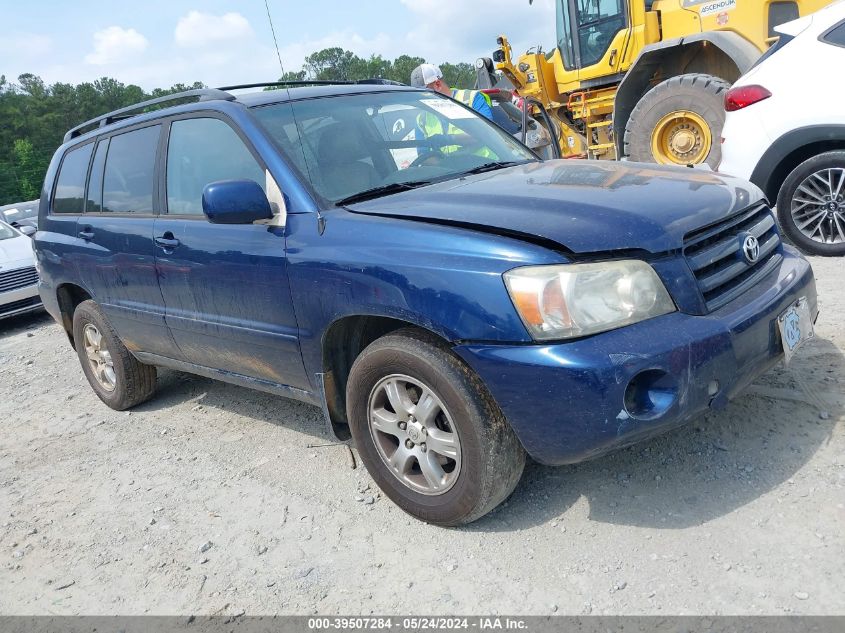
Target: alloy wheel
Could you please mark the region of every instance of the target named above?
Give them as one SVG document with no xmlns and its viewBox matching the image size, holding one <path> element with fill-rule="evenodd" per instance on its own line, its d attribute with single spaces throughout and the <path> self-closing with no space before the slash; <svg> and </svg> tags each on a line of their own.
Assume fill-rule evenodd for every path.
<svg viewBox="0 0 845 633">
<path fill-rule="evenodd" d="M 405 375 L 395 374 L 381 379 L 371 391 L 368 402 L 368 415 L 370 432 L 378 454 L 391 473 L 408 488 L 425 495 L 440 495 L 450 490 L 457 480 L 461 469 L 461 450 L 460 439 L 448 411 L 443 403 L 433 390 L 418 380 Z"/>
<path fill-rule="evenodd" d="M 826 244 L 845 243 L 845 168 L 826 168 L 809 175 L 799 184 L 792 197 L 790 212 L 796 228 L 804 235 L 814 241 Z"/>
<path fill-rule="evenodd" d="M 94 376 L 101 388 L 108 392 L 114 391 L 117 382 L 112 355 L 106 347 L 101 333 L 95 325 L 88 323 L 83 330 L 83 342 L 85 353 Z"/>
</svg>

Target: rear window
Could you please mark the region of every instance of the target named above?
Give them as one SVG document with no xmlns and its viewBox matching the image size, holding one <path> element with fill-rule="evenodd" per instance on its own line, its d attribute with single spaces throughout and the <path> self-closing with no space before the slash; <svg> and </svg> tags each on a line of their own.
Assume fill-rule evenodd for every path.
<svg viewBox="0 0 845 633">
<path fill-rule="evenodd" d="M 822 41 L 836 46 L 845 47 L 845 21 L 843 21 L 822 35 Z"/>
<path fill-rule="evenodd" d="M 52 209 L 54 213 L 82 213 L 84 208 L 84 192 L 89 162 L 93 147 L 93 142 L 72 150 L 65 155 L 61 165 L 57 181 Z"/>
<path fill-rule="evenodd" d="M 153 188 L 156 152 L 159 139 L 160 124 L 111 137 L 107 154 L 103 179 L 103 194 L 102 211 L 118 213 L 140 213 L 151 214 L 153 210 Z"/>
</svg>

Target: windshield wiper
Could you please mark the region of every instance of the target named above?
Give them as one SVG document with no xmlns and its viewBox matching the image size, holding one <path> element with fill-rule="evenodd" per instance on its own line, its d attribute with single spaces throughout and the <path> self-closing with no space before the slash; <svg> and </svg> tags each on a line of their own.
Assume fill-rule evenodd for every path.
<svg viewBox="0 0 845 633">
<path fill-rule="evenodd" d="M 364 201 L 382 196 L 409 190 L 430 184 L 430 180 L 421 180 L 384 185 L 365 190 L 341 199 L 335 202 L 336 205 L 344 205 Z"/>
<path fill-rule="evenodd" d="M 478 174 L 503 168 L 523 164 L 529 161 L 494 161 L 485 163 L 466 171 L 462 172 L 463 175 L 470 174 Z"/>
</svg>

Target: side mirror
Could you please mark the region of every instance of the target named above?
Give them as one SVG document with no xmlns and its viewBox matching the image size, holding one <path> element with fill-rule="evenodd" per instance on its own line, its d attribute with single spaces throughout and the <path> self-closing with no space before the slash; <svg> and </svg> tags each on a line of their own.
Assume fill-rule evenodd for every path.
<svg viewBox="0 0 845 633">
<path fill-rule="evenodd" d="M 212 182 L 203 189 L 202 204 L 203 212 L 211 223 L 222 224 L 250 224 L 258 220 L 273 219 L 273 213 L 267 197 L 262 189 L 254 180 L 228 180 Z"/>
<path fill-rule="evenodd" d="M 37 231 L 36 227 L 26 224 L 28 225 L 22 225 L 17 228 L 20 232 L 28 237 L 32 237 Z"/>
</svg>

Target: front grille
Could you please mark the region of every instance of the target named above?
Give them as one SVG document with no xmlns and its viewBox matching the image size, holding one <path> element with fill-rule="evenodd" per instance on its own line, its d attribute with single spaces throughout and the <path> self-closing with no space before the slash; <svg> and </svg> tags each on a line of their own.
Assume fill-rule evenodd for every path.
<svg viewBox="0 0 845 633">
<path fill-rule="evenodd" d="M 0 305 L 0 316 L 13 313 L 19 310 L 40 305 L 41 301 L 40 296 L 36 296 L 6 304 Z"/>
<path fill-rule="evenodd" d="M 743 294 L 778 265 L 782 258 L 779 247 L 780 240 L 772 213 L 766 205 L 762 203 L 744 210 L 733 216 L 716 224 L 689 233 L 685 238 L 684 253 L 697 281 L 708 311 L 716 310 Z M 759 246 L 759 257 L 754 263 L 749 263 L 744 254 L 743 243 L 748 234 L 757 238 Z"/>
<path fill-rule="evenodd" d="M 28 267 L 5 271 L 0 270 L 0 293 L 18 289 L 33 285 L 38 283 L 38 275 L 34 267 Z"/>
</svg>

